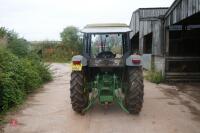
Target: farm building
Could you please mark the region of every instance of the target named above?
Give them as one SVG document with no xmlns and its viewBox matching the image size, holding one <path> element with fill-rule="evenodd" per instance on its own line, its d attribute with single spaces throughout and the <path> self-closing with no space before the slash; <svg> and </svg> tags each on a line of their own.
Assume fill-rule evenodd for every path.
<svg viewBox="0 0 200 133">
<path fill-rule="evenodd" d="M 131 21 L 130 26 L 132 30 L 131 37 L 133 48 L 138 49 L 143 55 L 144 65 L 143 63 L 144 68 L 150 70 L 152 66 L 158 71 L 162 72 L 166 80 L 195 80 L 193 81 L 200 80 L 200 30 L 200 0 L 175 0 L 171 7 L 167 8 L 153 8 L 149 9 L 147 8 L 143 9 L 139 9 L 133 13 Z"/>
<path fill-rule="evenodd" d="M 162 37 L 163 31 L 163 21 L 164 15 L 168 9 L 169 8 L 140 8 L 133 13 L 130 25 L 132 31 L 130 35 L 131 39 L 131 43 L 133 46 L 133 51 L 135 51 L 139 50 L 139 53 L 143 54 L 143 67 L 148 70 L 151 69 L 152 65 L 152 61 L 158 58 L 162 57 L 162 50 L 161 45 L 163 42 L 163 35 Z M 160 65 L 164 64 L 163 63 L 159 63 L 157 68 L 160 69 L 164 66 L 158 66 Z M 163 60 L 159 60 L 161 61 L 163 62 Z"/>
<path fill-rule="evenodd" d="M 181 80 L 199 80 L 200 78 L 200 0 L 176 0 L 169 9 L 165 15 L 165 24 L 164 22 L 165 30 L 165 44 L 164 42 L 165 50 L 165 75 L 166 79 Z"/>
</svg>

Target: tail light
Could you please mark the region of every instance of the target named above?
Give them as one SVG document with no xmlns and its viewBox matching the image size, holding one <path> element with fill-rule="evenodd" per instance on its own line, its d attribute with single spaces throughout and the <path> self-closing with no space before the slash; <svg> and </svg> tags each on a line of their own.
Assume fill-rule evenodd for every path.
<svg viewBox="0 0 200 133">
<path fill-rule="evenodd" d="M 135 64 L 140 64 L 141 62 L 141 60 L 139 59 L 132 59 L 132 63 Z"/>
<path fill-rule="evenodd" d="M 76 65 L 80 65 L 81 63 L 81 61 L 73 61 L 73 64 Z"/>
</svg>

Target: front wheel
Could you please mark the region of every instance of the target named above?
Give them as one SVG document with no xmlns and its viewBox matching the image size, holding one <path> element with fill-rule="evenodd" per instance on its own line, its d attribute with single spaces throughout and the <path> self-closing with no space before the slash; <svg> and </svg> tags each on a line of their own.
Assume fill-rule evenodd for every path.
<svg viewBox="0 0 200 133">
<path fill-rule="evenodd" d="M 128 111 L 132 114 L 139 114 L 142 108 L 143 102 L 144 91 L 143 78 L 142 68 L 128 68 L 127 72 L 128 74 L 127 73 L 128 79 L 127 77 L 128 81 L 128 87 L 125 93 L 125 105 Z"/>
</svg>

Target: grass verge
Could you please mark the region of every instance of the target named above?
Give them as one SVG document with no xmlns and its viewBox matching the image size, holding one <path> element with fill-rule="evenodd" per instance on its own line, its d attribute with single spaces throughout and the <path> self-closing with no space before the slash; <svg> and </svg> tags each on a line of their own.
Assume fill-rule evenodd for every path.
<svg viewBox="0 0 200 133">
<path fill-rule="evenodd" d="M 161 72 L 158 72 L 154 70 L 150 70 L 152 71 L 147 71 L 145 75 L 145 79 L 146 79 L 151 82 L 154 83 L 159 84 L 164 81 L 164 78 Z"/>
</svg>

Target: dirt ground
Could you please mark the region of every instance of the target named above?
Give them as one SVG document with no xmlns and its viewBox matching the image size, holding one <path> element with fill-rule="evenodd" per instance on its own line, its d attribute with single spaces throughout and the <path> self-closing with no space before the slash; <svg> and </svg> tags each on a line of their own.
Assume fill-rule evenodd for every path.
<svg viewBox="0 0 200 133">
<path fill-rule="evenodd" d="M 145 90 L 144 103 L 142 111 L 138 116 L 128 114 L 122 111 L 119 106 L 113 105 L 110 106 L 106 109 L 99 105 L 95 105 L 90 111 L 83 116 L 76 114 L 71 108 L 69 92 L 70 70 L 70 66 L 67 64 L 52 64 L 51 70 L 53 69 L 55 80 L 47 84 L 38 92 L 30 96 L 25 104 L 24 104 L 22 109 L 16 113 L 9 114 L 6 119 L 10 121 L 12 119 L 16 120 L 14 124 L 9 123 L 5 125 L 4 132 L 7 133 L 200 133 L 200 84 L 187 84 L 166 85 L 164 84 L 156 85 L 147 81 L 144 82 L 145 86 Z"/>
</svg>

